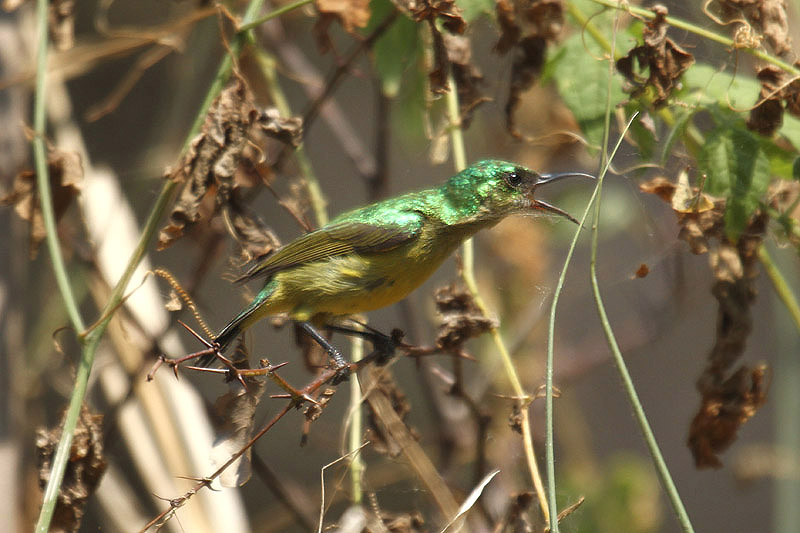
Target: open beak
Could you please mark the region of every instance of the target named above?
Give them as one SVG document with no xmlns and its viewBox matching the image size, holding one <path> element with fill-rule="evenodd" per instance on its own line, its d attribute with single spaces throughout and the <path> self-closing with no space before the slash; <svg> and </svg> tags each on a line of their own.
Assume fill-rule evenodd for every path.
<svg viewBox="0 0 800 533">
<path fill-rule="evenodd" d="M 547 174 L 541 174 L 532 192 L 531 197 L 533 203 L 532 208 L 557 214 L 564 217 L 577 224 L 580 224 L 579 221 L 568 213 L 546 202 L 533 198 L 533 193 L 538 186 L 556 181 L 566 177 L 586 177 L 592 179 L 596 179 L 595 177 L 589 174 L 578 172 L 563 172 L 565 173 Z"/>
</svg>

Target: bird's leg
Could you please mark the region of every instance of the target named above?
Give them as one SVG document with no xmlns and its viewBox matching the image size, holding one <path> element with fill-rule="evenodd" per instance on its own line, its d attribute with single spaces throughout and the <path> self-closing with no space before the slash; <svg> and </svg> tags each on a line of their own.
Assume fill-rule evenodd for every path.
<svg viewBox="0 0 800 533">
<path fill-rule="evenodd" d="M 372 343 L 375 352 L 369 356 L 374 356 L 379 366 L 386 364 L 394 355 L 397 347 L 402 344 L 403 332 L 395 328 L 389 336 L 368 325 L 354 320 L 354 322 L 360 325 L 363 329 L 350 328 L 345 326 L 331 325 L 326 327 L 331 331 L 353 336 L 359 336 Z"/>
<path fill-rule="evenodd" d="M 309 322 L 302 321 L 297 323 L 309 336 L 323 348 L 334 361 L 337 372 L 333 380 L 333 384 L 337 384 L 348 379 L 349 380 L 350 368 L 340 351 L 335 347 Z"/>
</svg>

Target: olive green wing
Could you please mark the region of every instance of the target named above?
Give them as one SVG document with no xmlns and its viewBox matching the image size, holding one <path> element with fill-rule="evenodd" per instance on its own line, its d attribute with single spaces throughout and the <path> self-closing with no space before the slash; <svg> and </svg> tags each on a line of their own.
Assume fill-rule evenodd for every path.
<svg viewBox="0 0 800 533">
<path fill-rule="evenodd" d="M 352 254 L 378 253 L 391 250 L 399 246 L 417 239 L 422 227 L 423 219 L 422 215 L 416 214 L 405 219 L 403 224 L 375 224 L 355 221 L 334 223 L 302 236 L 286 245 L 273 254 L 257 262 L 235 281 L 239 283 L 262 277 L 269 277 L 280 271 L 332 257 Z"/>
</svg>

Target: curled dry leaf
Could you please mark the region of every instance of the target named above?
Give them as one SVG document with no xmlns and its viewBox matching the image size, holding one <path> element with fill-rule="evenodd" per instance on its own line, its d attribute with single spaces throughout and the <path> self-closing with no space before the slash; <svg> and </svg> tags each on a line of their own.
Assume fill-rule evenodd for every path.
<svg viewBox="0 0 800 533">
<path fill-rule="evenodd" d="M 529 491 L 525 491 L 511 495 L 508 507 L 502 520 L 495 530 L 500 531 L 527 532 L 534 531 L 533 526 L 530 522 L 528 516 L 528 511 L 534 500 L 534 492 Z"/>
<path fill-rule="evenodd" d="M 296 145 L 302 136 L 301 121 L 296 118 L 282 118 L 272 108 L 261 112 L 256 108 L 251 94 L 243 80 L 237 78 L 219 95 L 210 108 L 200 133 L 191 143 L 189 148 L 177 167 L 167 173 L 165 177 L 185 184 L 171 213 L 168 224 L 161 230 L 157 248 L 163 250 L 184 234 L 185 230 L 202 219 L 210 218 L 218 209 L 226 209 L 231 201 L 232 191 L 239 183 L 234 178 L 253 135 L 259 133 Z"/>
<path fill-rule="evenodd" d="M 564 27 L 564 8 L 562 0 L 542 0 L 526 3 L 518 10 L 516 4 L 510 0 L 497 0 L 495 7 L 501 30 L 501 36 L 495 47 L 495 51 L 504 54 L 512 50 L 514 55 L 508 99 L 505 106 L 506 128 L 511 135 L 518 138 L 523 137 L 516 129 L 514 115 L 521 99 L 521 94 L 532 86 L 540 76 L 545 59 L 547 44 L 558 37 Z"/>
<path fill-rule="evenodd" d="M 273 231 L 258 217 L 253 214 L 234 198 L 230 202 L 228 212 L 232 231 L 242 250 L 242 263 L 265 257 L 280 247 L 280 241 Z"/>
<path fill-rule="evenodd" d="M 493 49 L 500 54 L 505 54 L 519 42 L 522 31 L 516 20 L 514 5 L 511 0 L 497 0 L 495 4 L 495 8 L 497 19 L 501 32 L 501 36 Z"/>
<path fill-rule="evenodd" d="M 433 64 L 429 73 L 430 90 L 434 95 L 444 94 L 449 90 L 448 77 L 453 62 L 453 75 L 459 87 L 459 92 L 467 101 L 461 101 L 462 113 L 465 108 L 471 109 L 475 104 L 477 91 L 475 84 L 481 77 L 477 68 L 470 64 L 471 55 L 468 40 L 447 40 L 436 23 L 441 20 L 441 25 L 451 36 L 463 34 L 466 28 L 466 22 L 461 15 L 461 11 L 453 0 L 393 0 L 399 10 L 409 15 L 416 23 L 427 22 L 431 32 Z"/>
<path fill-rule="evenodd" d="M 54 514 L 50 527 L 51 531 L 79 531 L 86 504 L 96 489 L 107 467 L 103 446 L 102 415 L 93 415 L 83 406 L 73 437 L 66 469 L 60 489 Z M 55 450 L 61 436 L 63 424 L 59 424 L 55 429 L 49 430 L 41 429 L 37 431 L 36 444 L 40 486 L 43 490 L 50 477 Z"/>
<path fill-rule="evenodd" d="M 511 135 L 518 138 L 522 137 L 516 126 L 514 114 L 521 100 L 521 94 L 533 85 L 540 76 L 546 54 L 547 42 L 543 38 L 536 36 L 529 36 L 522 39 L 514 49 L 514 55 L 508 99 L 505 106 L 506 128 Z"/>
<path fill-rule="evenodd" d="M 15 178 L 11 190 L 0 199 L 0 205 L 13 205 L 18 216 L 30 224 L 30 242 L 29 249 L 31 258 L 35 257 L 38 247 L 46 237 L 46 233 L 36 181 L 36 174 L 29 170 L 19 173 Z M 56 220 L 60 219 L 75 197 L 79 194 L 83 178 L 83 170 L 80 157 L 77 153 L 51 149 L 48 154 L 48 171 L 53 203 L 53 208 Z"/>
<path fill-rule="evenodd" d="M 435 343 L 438 349 L 450 353 L 459 354 L 464 352 L 463 344 L 469 339 L 480 335 L 498 326 L 494 319 L 486 318 L 476 305 L 470 293 L 453 285 L 449 285 L 436 290 L 434 294 L 436 308 L 441 319 L 439 324 Z"/>
<path fill-rule="evenodd" d="M 679 78 L 686 69 L 694 63 L 694 57 L 680 47 L 673 41 L 667 37 L 668 25 L 665 20 L 668 13 L 667 8 L 661 5 L 656 5 L 652 9 L 656 16 L 651 20 L 647 22 L 643 32 L 644 44 L 634 48 L 624 57 L 618 60 L 616 64 L 618 70 L 633 85 L 633 96 L 641 94 L 647 87 L 652 87 L 655 92 L 653 104 L 656 108 L 665 104 L 672 91 L 677 87 Z M 639 64 L 639 71 L 649 71 L 647 78 L 636 73 L 635 62 Z"/>
<path fill-rule="evenodd" d="M 466 29 L 466 21 L 463 19 L 461 10 L 454 0 L 411 0 L 407 1 L 399 0 L 395 2 L 401 9 L 410 13 L 412 17 L 416 22 L 427 21 L 434 23 L 438 18 L 441 22 L 443 27 L 449 32 L 455 34 L 462 34 Z"/>
<path fill-rule="evenodd" d="M 707 365 L 696 384 L 701 396 L 701 405 L 690 426 L 688 443 L 698 468 L 721 467 L 718 455 L 731 445 L 740 426 L 749 419 L 766 400 L 765 367 L 753 369 L 743 365 L 733 370 L 744 349 L 752 327 L 751 308 L 756 296 L 755 280 L 758 273 L 758 250 L 762 243 L 768 219 L 764 213 L 757 210 L 736 243 L 729 240 L 725 231 L 724 216 L 725 200 L 714 200 L 712 208 L 701 212 L 675 209 L 681 229 L 679 238 L 687 241 L 695 254 L 709 252 L 710 264 L 714 279 L 711 290 L 718 303 L 717 324 L 715 342 L 707 357 Z M 642 190 L 656 194 L 667 201 L 674 202 L 676 185 L 671 186 L 664 178 L 658 178 L 642 186 Z"/>
<path fill-rule="evenodd" d="M 731 376 L 703 395 L 702 404 L 691 425 L 688 443 L 692 450 L 697 468 L 722 467 L 718 454 L 728 448 L 735 439 L 738 429 L 766 402 L 767 386 L 765 382 L 766 367 L 762 366 L 752 369 L 743 366 Z"/>
<path fill-rule="evenodd" d="M 381 510 L 379 514 L 382 525 L 378 525 L 373 529 L 368 526 L 364 533 L 375 533 L 388 531 L 390 533 L 421 533 L 430 530 L 425 527 L 425 522 L 421 513 L 417 511 L 406 513 L 394 513 Z"/>
<path fill-rule="evenodd" d="M 523 3 L 522 13 L 525 20 L 530 24 L 531 28 L 529 34 L 538 36 L 547 40 L 555 40 L 560 34 L 564 25 L 564 6 L 562 0 L 539 0 L 537 1 L 527 2 Z"/>
<path fill-rule="evenodd" d="M 712 19 L 721 24 L 737 23 L 736 34 L 741 33 L 740 28 L 748 26 L 763 36 L 776 55 L 784 56 L 791 52 L 791 43 L 787 13 L 787 8 L 785 0 L 710 0 L 705 6 L 705 11 Z M 753 33 L 748 28 L 747 33 Z M 750 42 L 756 42 L 752 38 Z"/>
<path fill-rule="evenodd" d="M 759 70 L 757 77 L 761 84 L 761 88 L 758 98 L 758 104 L 750 112 L 746 127 L 763 135 L 771 136 L 782 126 L 784 109 L 794 116 L 800 116 L 800 78 L 790 79 L 785 71 L 769 64 Z"/>
<path fill-rule="evenodd" d="M 472 55 L 470 41 L 464 36 L 445 34 L 444 43 L 447 50 L 447 57 L 450 63 L 454 80 L 457 88 L 460 111 L 460 125 L 464 128 L 468 127 L 477 106 L 489 99 L 482 96 L 478 86 L 483 79 L 482 75 L 472 62 Z"/>
<path fill-rule="evenodd" d="M 321 53 L 325 53 L 332 49 L 333 45 L 328 33 L 328 27 L 337 20 L 347 33 L 355 34 L 357 28 L 365 28 L 370 20 L 371 12 L 368 0 L 315 0 L 315 6 L 319 12 L 319 16 L 312 30 Z"/>
</svg>

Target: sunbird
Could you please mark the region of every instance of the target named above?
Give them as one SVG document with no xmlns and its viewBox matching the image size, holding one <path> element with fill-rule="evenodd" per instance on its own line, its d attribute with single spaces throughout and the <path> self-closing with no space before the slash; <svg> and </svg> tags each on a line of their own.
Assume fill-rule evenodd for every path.
<svg viewBox="0 0 800 533">
<path fill-rule="evenodd" d="M 227 324 L 213 340 L 217 353 L 221 353 L 248 328 L 262 318 L 285 312 L 327 350 L 341 368 L 344 363 L 340 353 L 313 328 L 332 324 L 336 317 L 370 311 L 398 302 L 423 283 L 462 242 L 484 228 L 492 227 L 509 215 L 539 211 L 555 213 L 578 223 L 572 216 L 558 208 L 535 198 L 536 187 L 569 176 L 592 176 L 577 172 L 553 174 L 540 174 L 514 163 L 498 160 L 482 160 L 456 174 L 439 187 L 405 194 L 345 212 L 322 227 L 296 239 L 264 258 L 256 261 L 236 282 L 264 279 L 264 285 L 249 304 Z M 213 353 L 200 360 L 206 366 L 216 357 Z"/>
</svg>

